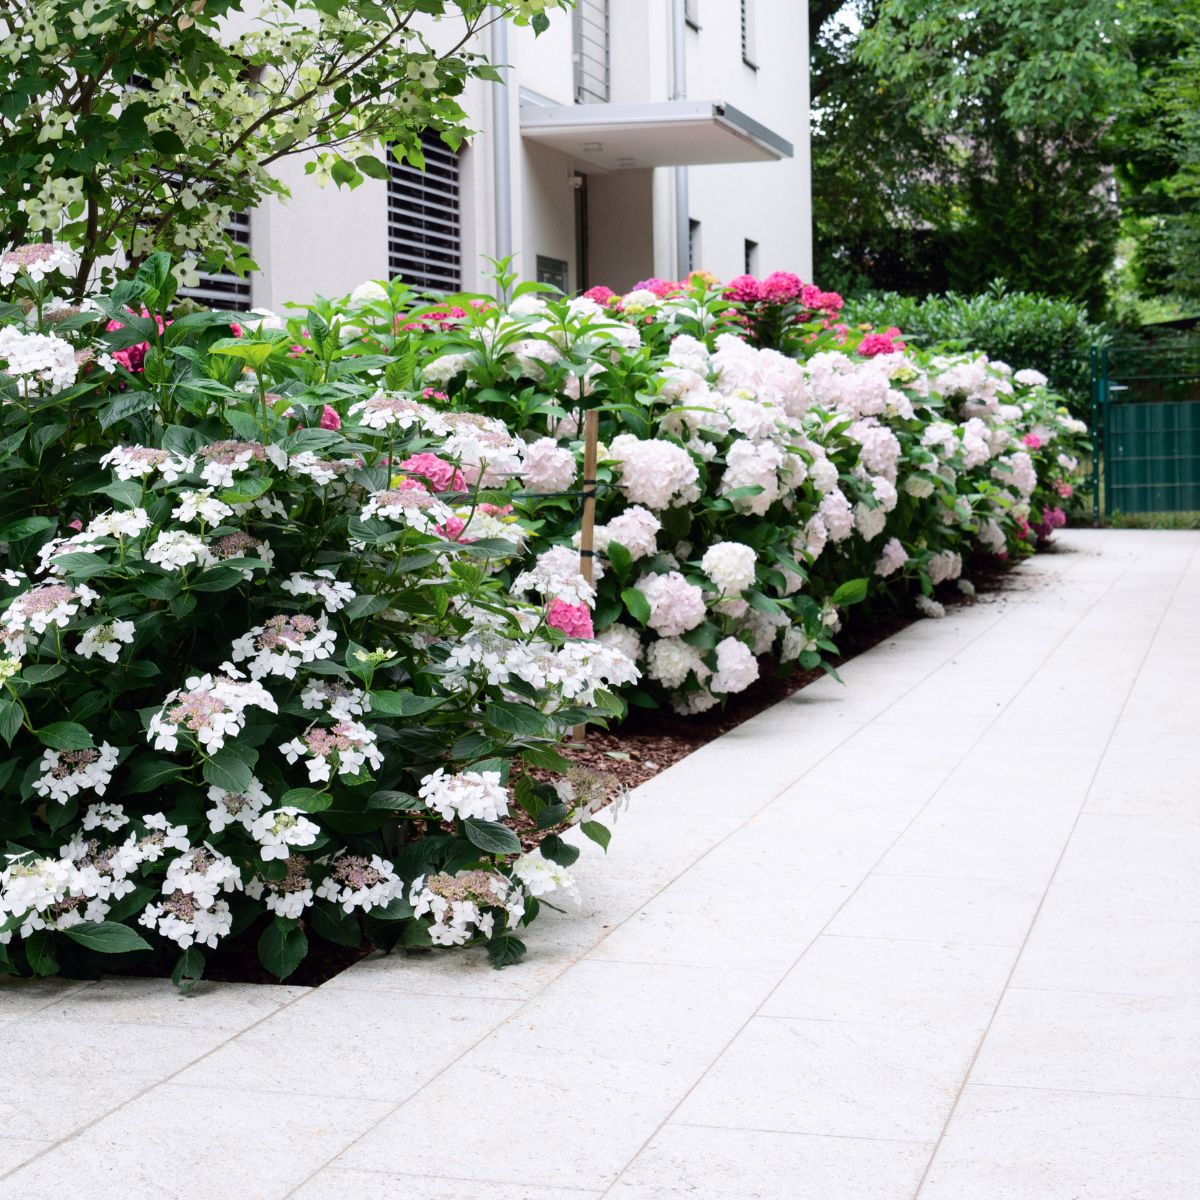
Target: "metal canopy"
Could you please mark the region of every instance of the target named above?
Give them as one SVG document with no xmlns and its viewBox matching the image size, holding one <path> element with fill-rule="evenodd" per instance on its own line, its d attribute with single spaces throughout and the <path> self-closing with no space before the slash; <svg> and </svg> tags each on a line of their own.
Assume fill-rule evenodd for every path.
<svg viewBox="0 0 1200 1200">
<path fill-rule="evenodd" d="M 522 138 L 553 148 L 600 171 L 670 166 L 776 161 L 793 156 L 793 144 L 732 106 L 714 101 L 681 100 L 638 104 L 585 104 L 564 106 L 523 103 L 520 108 Z"/>
</svg>

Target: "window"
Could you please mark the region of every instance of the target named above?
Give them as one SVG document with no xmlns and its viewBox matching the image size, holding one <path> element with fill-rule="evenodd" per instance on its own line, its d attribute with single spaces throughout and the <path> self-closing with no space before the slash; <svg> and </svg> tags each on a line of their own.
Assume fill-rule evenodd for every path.
<svg viewBox="0 0 1200 1200">
<path fill-rule="evenodd" d="M 744 242 L 744 273 L 748 275 L 756 275 L 758 266 L 758 243 L 747 238 Z"/>
<path fill-rule="evenodd" d="M 399 162 L 389 151 L 388 210 L 388 252 L 390 277 L 398 277 L 415 289 L 448 292 L 460 291 L 462 266 L 460 188 L 458 154 L 447 146 L 435 132 L 427 131 L 421 137 L 426 169 L 420 170 L 407 161 Z"/>
<path fill-rule="evenodd" d="M 178 292 L 179 297 L 219 310 L 248 311 L 251 306 L 251 287 L 249 279 L 229 272 L 222 272 L 217 274 L 201 276 L 196 285 L 191 287 L 181 287 Z M 248 249 L 250 244 L 250 218 L 248 213 L 236 213 L 231 215 L 227 230 L 235 242 Z"/>
<path fill-rule="evenodd" d="M 688 268 L 690 272 L 698 269 L 701 261 L 701 222 L 695 219 L 689 219 L 688 256 Z"/>
<path fill-rule="evenodd" d="M 685 19 L 688 25 L 693 29 L 698 31 L 700 29 L 699 10 L 699 0 L 685 0 Z"/>
<path fill-rule="evenodd" d="M 552 285 L 565 294 L 569 291 L 569 269 L 567 261 L 541 255 L 536 255 L 536 277 L 538 282 Z"/>
<path fill-rule="evenodd" d="M 747 65 L 757 69 L 757 60 L 755 42 L 755 19 L 754 6 L 755 0 L 740 0 L 740 24 L 741 50 L 743 62 Z"/>
<path fill-rule="evenodd" d="M 575 96 L 576 103 L 607 103 L 610 98 L 610 69 L 611 57 L 609 11 L 609 0 L 577 0 L 573 13 L 573 49 Z"/>
</svg>

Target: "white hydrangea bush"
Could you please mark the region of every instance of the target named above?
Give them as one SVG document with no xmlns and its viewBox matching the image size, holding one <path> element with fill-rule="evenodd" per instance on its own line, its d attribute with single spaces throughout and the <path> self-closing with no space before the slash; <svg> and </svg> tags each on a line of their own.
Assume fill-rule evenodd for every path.
<svg viewBox="0 0 1200 1200">
<path fill-rule="evenodd" d="M 765 655 L 810 669 L 831 659 L 844 606 L 861 601 L 911 605 L 914 592 L 924 598 L 916 612 L 936 612 L 933 590 L 958 580 L 972 557 L 1022 555 L 1063 520 L 1061 504 L 1075 486 L 1083 429 L 1062 410 L 1038 372 L 1016 372 L 981 355 L 940 356 L 907 350 L 895 329 L 885 334 L 848 329 L 835 320 L 841 300 L 779 272 L 763 281 L 738 279 L 725 289 L 702 277 L 682 285 L 651 279 L 621 297 L 601 287 L 569 300 L 525 284 L 506 308 L 478 295 L 420 308 L 393 283 L 364 304 L 352 297 L 334 308 L 368 343 L 400 358 L 422 345 L 419 379 L 440 407 L 474 406 L 505 422 L 535 447 L 519 510 L 535 529 L 513 588 L 558 606 L 587 609 L 587 631 L 637 657 L 643 667 L 642 701 L 660 691 L 681 714 L 702 711 L 754 684 Z M 579 481 L 582 477 L 581 412 L 600 409 L 600 466 L 593 585 L 578 575 Z M 761 344 L 766 329 L 785 351 Z"/>
<path fill-rule="evenodd" d="M 578 852 L 555 832 L 578 822 L 600 842 L 608 835 L 527 773 L 567 768 L 555 748 L 572 726 L 621 711 L 612 689 L 635 684 L 639 669 L 620 645 L 570 635 L 550 622 L 546 600 L 515 600 L 507 583 L 528 534 L 505 504 L 480 502 L 480 486 L 517 491 L 522 470 L 568 482 L 561 456 L 513 435 L 494 417 L 440 409 L 368 375 L 317 312 L 300 335 L 279 321 L 251 326 L 175 304 L 171 264 L 157 256 L 111 295 L 65 310 L 54 301 L 55 271 L 15 275 L 24 303 L 0 307 L 0 958 L 0 969 L 35 974 L 92 969 L 94 955 L 149 956 L 185 986 L 202 976 L 206 955 L 245 943 L 277 977 L 289 977 L 318 939 L 353 948 L 484 942 L 498 966 L 523 952 L 518 935 L 551 887 L 571 888 L 567 867 Z M 539 828 L 545 868 L 536 871 L 509 818 L 520 808 Z"/>
</svg>

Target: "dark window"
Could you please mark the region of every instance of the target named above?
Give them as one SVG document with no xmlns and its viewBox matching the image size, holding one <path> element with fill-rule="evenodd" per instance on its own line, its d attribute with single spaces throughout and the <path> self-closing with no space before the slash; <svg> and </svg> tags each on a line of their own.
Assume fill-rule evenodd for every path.
<svg viewBox="0 0 1200 1200">
<path fill-rule="evenodd" d="M 450 149 L 434 131 L 421 135 L 426 170 L 420 170 L 407 161 L 401 162 L 389 151 L 388 210 L 388 247 L 389 273 L 416 289 L 449 292 L 461 290 L 462 275 L 460 178 L 458 153 Z"/>
<path fill-rule="evenodd" d="M 564 293 L 569 292 L 569 267 L 566 261 L 537 254 L 536 261 L 536 274 L 538 283 L 549 283 Z"/>
<path fill-rule="evenodd" d="M 689 272 L 699 268 L 701 255 L 701 224 L 699 220 L 689 218 L 688 245 L 688 266 Z"/>
<path fill-rule="evenodd" d="M 747 238 L 744 242 L 744 273 L 748 275 L 754 275 L 757 273 L 758 261 L 758 243 Z"/>
</svg>

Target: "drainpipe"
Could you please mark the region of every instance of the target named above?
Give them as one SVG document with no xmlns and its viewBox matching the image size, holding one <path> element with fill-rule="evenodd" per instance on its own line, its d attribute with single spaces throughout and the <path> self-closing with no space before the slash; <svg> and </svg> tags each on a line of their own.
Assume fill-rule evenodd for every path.
<svg viewBox="0 0 1200 1200">
<path fill-rule="evenodd" d="M 495 258 L 500 261 L 513 255 L 510 109 L 509 73 L 507 69 L 508 57 L 508 29 L 506 19 L 502 18 L 495 21 L 491 28 L 491 59 L 504 81 L 493 90 L 493 144 L 495 211 Z"/>
<path fill-rule="evenodd" d="M 684 278 L 688 269 L 690 234 L 690 222 L 688 188 L 688 167 L 681 165 L 674 168 L 674 183 L 676 238 L 677 278 Z M 687 94 L 685 41 L 686 35 L 686 15 L 685 0 L 672 0 L 672 100 L 684 100 Z"/>
</svg>

